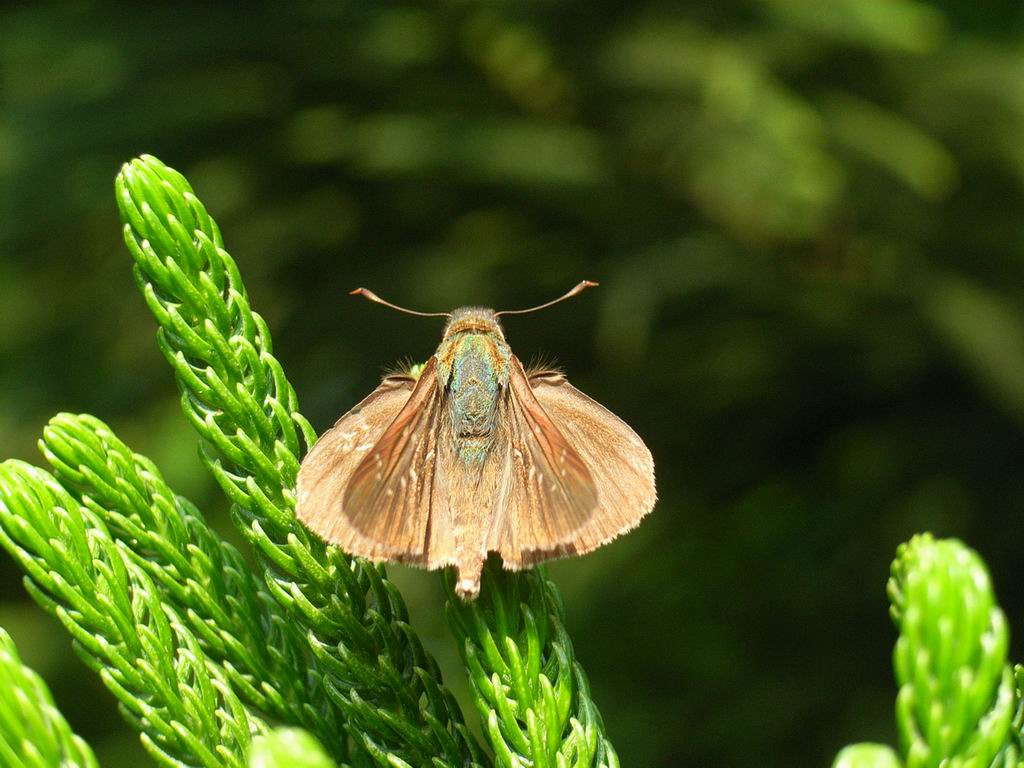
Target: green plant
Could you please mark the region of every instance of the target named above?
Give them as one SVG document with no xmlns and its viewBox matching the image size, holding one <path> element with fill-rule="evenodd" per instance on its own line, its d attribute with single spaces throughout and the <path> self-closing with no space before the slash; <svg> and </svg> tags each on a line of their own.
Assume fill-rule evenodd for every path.
<svg viewBox="0 0 1024 768">
<path fill-rule="evenodd" d="M 326 754 L 318 743 L 304 731 L 286 728 L 281 728 L 267 734 L 261 735 L 254 740 L 249 759 L 249 768 L 333 768 L 334 763 Z"/>
<path fill-rule="evenodd" d="M 60 414 L 45 429 L 39 445 L 59 482 L 102 522 L 127 555 L 152 578 L 160 593 L 175 603 L 206 654 L 221 663 L 240 696 L 251 705 L 283 721 L 303 724 L 327 745 L 337 742 L 337 726 L 317 678 L 318 664 L 303 651 L 304 641 L 234 547 L 220 539 L 208 526 L 195 506 L 169 489 L 153 463 L 129 450 L 104 423 L 92 417 Z"/>
<path fill-rule="evenodd" d="M 619 766 L 617 755 L 605 735 L 599 713 L 591 701 L 584 669 L 574 660 L 571 642 L 564 626 L 564 610 L 557 588 L 546 577 L 543 567 L 523 574 L 507 574 L 494 562 L 487 563 L 480 600 L 467 604 L 450 597 L 448 605 L 450 621 L 468 671 L 472 694 L 499 767 L 514 768 L 525 765 L 548 766 Z M 451 595 L 453 586 L 450 574 L 446 584 Z"/>
<path fill-rule="evenodd" d="M 170 489 L 153 463 L 130 450 L 105 424 L 90 416 L 59 415 L 46 427 L 40 446 L 55 475 L 8 461 L 0 501 L 0 540 L 27 572 L 26 585 L 35 598 L 64 622 L 89 660 L 102 673 L 153 755 L 184 764 L 240 761 L 254 735 L 266 731 L 265 718 L 306 729 L 343 765 L 488 766 L 493 758 L 479 746 L 408 621 L 405 604 L 381 567 L 349 557 L 308 534 L 294 518 L 294 482 L 300 458 L 315 437 L 273 352 L 267 326 L 250 307 L 238 270 L 222 244 L 220 231 L 181 175 L 147 156 L 124 166 L 115 187 L 137 282 L 158 324 L 157 341 L 176 374 L 185 414 L 199 436 L 202 458 L 227 495 L 235 523 L 256 550 L 260 572 L 253 574 L 239 553 L 211 530 L 196 507 Z M 613 766 L 618 764 L 565 631 L 557 589 L 538 572 L 520 575 L 491 570 L 486 595 L 469 607 L 449 593 L 451 610 L 495 765 Z M 153 653 L 185 654 L 197 668 L 159 667 Z M 110 614 L 85 608 L 93 592 L 121 610 Z M 125 682 L 115 675 L 141 663 L 154 673 Z M 155 702 L 169 713 L 167 721 L 145 715 Z"/>
<path fill-rule="evenodd" d="M 73 733 L 64 718 L 55 706 L 49 691 L 39 676 L 22 664 L 12 639 L 4 630 L 0 629 L 0 688 L 3 692 L 0 702 L 0 756 L 4 765 L 14 768 L 46 768 L 57 765 L 73 768 L 94 768 L 98 765 L 92 751 L 84 741 Z"/>
<path fill-rule="evenodd" d="M 42 607 L 57 617 L 72 636 L 75 650 L 118 699 L 123 716 L 140 732 L 143 745 L 163 765 L 193 765 L 206 767 L 241 766 L 253 735 L 266 728 L 261 719 L 241 704 L 222 666 L 208 659 L 181 617 L 182 609 L 174 605 L 89 508 L 79 504 L 50 474 L 19 462 L 9 461 L 0 466 L 0 541 L 26 572 L 25 587 Z"/>
<path fill-rule="evenodd" d="M 979 556 L 957 540 L 937 540 L 926 534 L 916 536 L 898 549 L 888 586 L 892 616 L 900 632 L 893 657 L 897 681 L 896 718 L 900 736 L 902 762 L 889 748 L 871 744 L 855 745 L 842 750 L 834 764 L 835 768 L 904 766 L 908 768 L 1014 766 L 1021 764 L 1021 668 L 1017 667 L 1017 684 L 1007 660 L 1008 629 L 1004 615 L 996 603 L 988 573 Z"/>
</svg>

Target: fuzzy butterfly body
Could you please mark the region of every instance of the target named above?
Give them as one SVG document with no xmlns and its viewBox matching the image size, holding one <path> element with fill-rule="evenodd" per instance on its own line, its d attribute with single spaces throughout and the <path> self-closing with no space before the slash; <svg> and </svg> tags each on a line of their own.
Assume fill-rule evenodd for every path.
<svg viewBox="0 0 1024 768">
<path fill-rule="evenodd" d="M 438 386 L 449 391 L 448 406 L 455 436 L 457 456 L 465 462 L 478 464 L 486 459 L 495 435 L 500 393 L 509 385 L 511 350 L 503 338 L 490 331 L 496 321 L 492 311 L 470 308 L 455 311 L 449 326 L 449 330 L 436 353 Z"/>
<path fill-rule="evenodd" d="M 506 568 L 519 569 L 549 558 L 588 552 L 638 524 L 655 504 L 653 460 L 644 443 L 625 423 L 571 386 L 560 373 L 549 371 L 528 374 L 508 346 L 494 310 L 464 307 L 451 313 L 441 344 L 417 376 L 387 376 L 379 387 L 326 432 L 302 462 L 298 479 L 297 514 L 307 527 L 351 553 L 377 561 L 395 561 L 433 568 L 454 566 L 458 569 L 457 592 L 468 600 L 478 595 L 482 566 L 489 552 L 498 552 Z"/>
</svg>

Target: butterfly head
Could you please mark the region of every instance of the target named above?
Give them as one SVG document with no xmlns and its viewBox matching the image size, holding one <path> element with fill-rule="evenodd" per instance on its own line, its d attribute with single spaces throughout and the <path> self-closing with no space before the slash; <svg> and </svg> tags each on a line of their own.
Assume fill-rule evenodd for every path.
<svg viewBox="0 0 1024 768">
<path fill-rule="evenodd" d="M 445 327 L 443 339 L 447 340 L 462 334 L 482 334 L 495 337 L 504 342 L 504 336 L 496 313 L 493 309 L 478 307 L 463 307 L 452 311 L 448 322 Z"/>
</svg>

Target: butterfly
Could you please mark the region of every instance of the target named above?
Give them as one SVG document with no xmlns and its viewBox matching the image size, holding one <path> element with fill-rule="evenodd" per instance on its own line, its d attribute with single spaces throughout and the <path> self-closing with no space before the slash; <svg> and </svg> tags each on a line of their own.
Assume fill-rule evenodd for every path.
<svg viewBox="0 0 1024 768">
<path fill-rule="evenodd" d="M 633 528 L 652 510 L 656 499 L 653 459 L 645 444 L 627 424 L 575 388 L 557 370 L 526 370 L 507 344 L 498 316 L 538 311 L 597 284 L 585 280 L 556 300 L 525 310 L 499 312 L 470 306 L 447 313 L 421 313 L 399 307 L 362 288 L 351 292 L 408 314 L 448 317 L 439 348 L 417 372 L 388 375 L 372 393 L 338 420 L 318 441 L 302 461 L 298 477 L 296 515 L 310 530 L 351 554 L 375 561 L 399 562 L 434 569 L 453 565 L 457 570 L 455 592 L 466 601 L 479 595 L 482 568 L 489 552 L 498 553 L 506 569 L 518 570 L 551 558 L 585 554 Z"/>
</svg>

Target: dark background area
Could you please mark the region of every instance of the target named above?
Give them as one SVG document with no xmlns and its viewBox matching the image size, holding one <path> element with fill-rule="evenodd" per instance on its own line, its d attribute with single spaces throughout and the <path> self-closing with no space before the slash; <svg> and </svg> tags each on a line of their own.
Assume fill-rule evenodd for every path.
<svg viewBox="0 0 1024 768">
<path fill-rule="evenodd" d="M 162 467 L 169 481 L 233 536 L 222 499 L 201 466 L 121 239 L 111 184 L 121 162 L 148 151 L 186 174 L 219 223 L 309 418 L 321 430 L 372 388 L 383 369 L 404 357 L 422 361 L 439 341 L 441 322 L 398 315 L 344 295 L 361 284 L 398 303 L 431 312 L 469 303 L 511 309 L 548 300 L 585 277 L 603 286 L 544 313 L 506 319 L 506 335 L 519 357 L 553 356 L 578 386 L 631 423 L 655 453 L 661 501 L 640 529 L 597 553 L 550 568 L 566 597 L 571 633 L 624 766 L 823 766 L 848 741 L 894 740 L 890 623 L 883 589 L 894 547 L 918 530 L 962 537 L 986 558 L 1014 633 L 1014 656 L 1023 657 L 1024 603 L 1020 592 L 1024 483 L 1024 15 L 1018 2 L 927 3 L 910 0 L 723 0 L 717 3 L 427 0 L 417 3 L 179 4 L 149 8 L 97 2 L 7 4 L 0 15 L 0 455 L 39 461 L 34 442 L 56 411 L 92 412 Z M 0 560 L 0 618 L 107 768 L 142 764 L 141 751 L 101 685 L 72 655 L 68 636 L 27 599 L 12 563 Z M 465 685 L 444 625 L 440 584 L 433 574 L 399 571 L 415 620 L 457 690 Z"/>
</svg>

